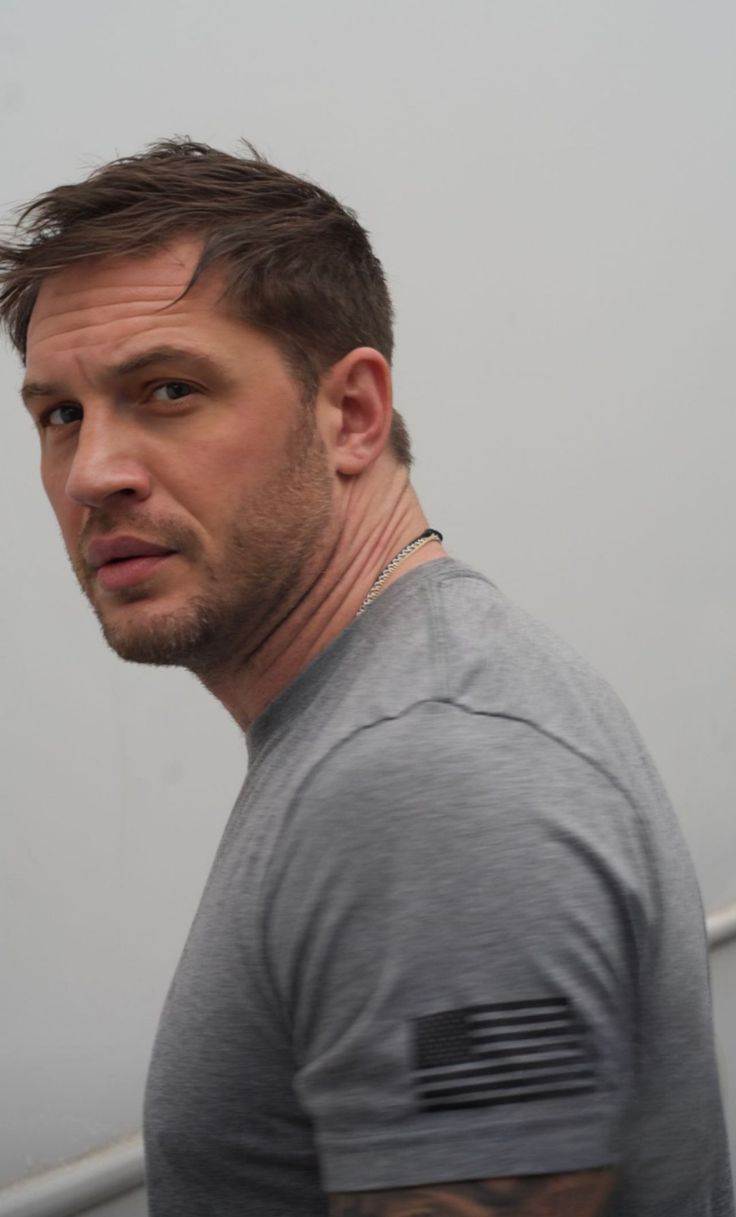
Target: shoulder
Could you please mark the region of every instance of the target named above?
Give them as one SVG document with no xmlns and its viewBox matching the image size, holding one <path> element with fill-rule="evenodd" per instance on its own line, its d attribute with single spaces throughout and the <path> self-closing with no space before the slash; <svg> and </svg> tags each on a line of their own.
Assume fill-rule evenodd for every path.
<svg viewBox="0 0 736 1217">
<path fill-rule="evenodd" d="M 401 815 L 402 809 L 421 805 L 429 815 L 433 808 L 446 813 L 451 806 L 471 808 L 478 800 L 487 812 L 540 807 L 549 815 L 563 796 L 569 807 L 579 798 L 590 804 L 595 796 L 627 803 L 626 794 L 597 759 L 519 714 L 481 710 L 466 702 L 433 698 L 415 702 L 394 715 L 359 726 L 316 761 L 294 795 L 292 812 L 363 821 L 366 816 Z"/>
<path fill-rule="evenodd" d="M 370 644 L 350 673 L 360 691 L 367 691 L 365 722 L 384 699 L 392 709 L 409 707 L 416 700 L 435 700 L 462 706 L 466 711 L 521 720 L 574 748 L 634 768 L 643 748 L 628 714 L 606 680 L 572 646 L 505 595 L 485 577 L 462 563 L 449 560 L 430 564 L 409 575 L 403 596 L 399 584 L 387 594 L 387 603 L 375 605 L 376 614 L 365 635 Z M 411 576 L 424 573 L 424 578 L 409 585 Z"/>
<path fill-rule="evenodd" d="M 299 875 L 313 885 L 318 875 L 333 889 L 344 887 L 357 900 L 378 887 L 387 895 L 395 884 L 429 899 L 435 884 L 454 884 L 453 900 L 482 899 L 484 905 L 518 904 L 520 893 L 527 893 L 538 910 L 541 893 L 565 887 L 598 904 L 606 891 L 625 885 L 632 893 L 645 889 L 641 850 L 637 844 L 638 819 L 624 792 L 593 762 L 525 720 L 473 711 L 460 704 L 431 700 L 415 704 L 396 716 L 357 730 L 318 761 L 294 795 L 275 851 L 272 875 L 277 883 Z"/>
</svg>

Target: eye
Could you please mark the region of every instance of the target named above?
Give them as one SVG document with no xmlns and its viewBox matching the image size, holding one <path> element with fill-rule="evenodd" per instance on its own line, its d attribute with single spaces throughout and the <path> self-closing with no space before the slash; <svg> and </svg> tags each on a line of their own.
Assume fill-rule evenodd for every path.
<svg viewBox="0 0 736 1217">
<path fill-rule="evenodd" d="M 69 403 L 65 403 L 57 406 L 46 412 L 42 419 L 42 425 L 50 427 L 62 427 L 78 421 L 82 418 L 82 410 L 81 406 Z"/>
<path fill-rule="evenodd" d="M 190 395 L 193 391 L 192 386 L 186 382 L 170 381 L 158 386 L 152 393 L 152 399 L 159 401 L 175 401 Z"/>
</svg>

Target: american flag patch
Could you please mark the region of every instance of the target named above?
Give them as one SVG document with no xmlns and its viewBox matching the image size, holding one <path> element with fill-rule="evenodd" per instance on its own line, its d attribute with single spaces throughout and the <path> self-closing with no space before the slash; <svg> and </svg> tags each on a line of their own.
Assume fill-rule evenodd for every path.
<svg viewBox="0 0 736 1217">
<path fill-rule="evenodd" d="M 566 997 L 553 997 L 476 1006 L 432 1014 L 414 1020 L 415 1067 L 412 1075 L 417 1098 L 423 1111 L 441 1111 L 552 1099 L 594 1091 L 598 1087 L 586 1028 Z"/>
</svg>

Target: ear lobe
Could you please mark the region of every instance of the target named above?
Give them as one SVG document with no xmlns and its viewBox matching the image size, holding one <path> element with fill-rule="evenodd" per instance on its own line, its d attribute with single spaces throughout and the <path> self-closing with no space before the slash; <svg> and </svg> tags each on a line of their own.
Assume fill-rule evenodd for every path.
<svg viewBox="0 0 736 1217">
<path fill-rule="evenodd" d="M 391 373 L 387 362 L 381 354 L 372 348 L 364 347 L 352 350 L 330 369 L 326 389 L 337 416 L 333 417 L 332 454 L 335 470 L 347 476 L 355 476 L 363 472 L 380 456 L 387 444 L 391 426 L 392 404 Z"/>
</svg>

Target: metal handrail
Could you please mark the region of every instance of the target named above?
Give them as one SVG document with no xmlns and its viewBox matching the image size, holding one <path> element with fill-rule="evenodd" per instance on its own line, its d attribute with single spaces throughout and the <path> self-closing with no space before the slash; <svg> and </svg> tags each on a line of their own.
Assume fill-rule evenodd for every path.
<svg viewBox="0 0 736 1217">
<path fill-rule="evenodd" d="M 76 1217 L 93 1207 L 141 1188 L 144 1182 L 144 1160 L 142 1138 L 139 1133 L 76 1160 L 0 1189 L 0 1217 Z M 706 929 L 709 946 L 713 950 L 736 938 L 736 903 L 711 914 L 706 920 Z"/>
<path fill-rule="evenodd" d="M 75 1217 L 96 1206 L 139 1189 L 144 1183 L 143 1147 L 141 1134 L 137 1133 L 81 1158 L 43 1172 L 26 1180 L 20 1181 L 0 1190 L 0 1217 Z"/>
<path fill-rule="evenodd" d="M 736 904 L 732 904 L 708 916 L 706 920 L 706 928 L 708 944 L 713 949 L 735 938 L 736 934 Z"/>
</svg>

